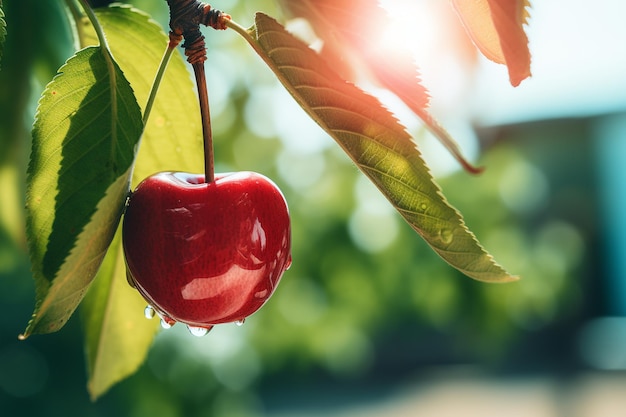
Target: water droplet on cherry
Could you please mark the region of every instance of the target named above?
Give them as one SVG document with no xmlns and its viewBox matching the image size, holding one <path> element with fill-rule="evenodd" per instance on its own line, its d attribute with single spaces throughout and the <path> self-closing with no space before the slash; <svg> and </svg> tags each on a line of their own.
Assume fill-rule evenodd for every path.
<svg viewBox="0 0 626 417">
<path fill-rule="evenodd" d="M 187 325 L 189 332 L 193 335 L 197 337 L 201 337 L 206 335 L 212 328 L 212 326 L 208 328 L 204 327 L 199 327 Z"/>
<path fill-rule="evenodd" d="M 245 318 L 242 318 L 242 319 L 235 321 L 235 324 L 240 327 L 245 323 Z"/>
<path fill-rule="evenodd" d="M 164 329 L 168 329 L 172 327 L 176 322 L 175 320 L 166 315 L 163 315 L 159 314 L 160 319 L 161 319 L 160 323 L 162 328 Z"/>
<path fill-rule="evenodd" d="M 290 254 L 286 262 L 285 267 L 285 271 L 290 269 L 290 268 L 292 264 L 292 258 Z"/>
<path fill-rule="evenodd" d="M 155 317 L 156 313 L 152 306 L 148 305 L 147 305 L 144 310 L 144 315 L 147 319 L 151 319 Z"/>
</svg>

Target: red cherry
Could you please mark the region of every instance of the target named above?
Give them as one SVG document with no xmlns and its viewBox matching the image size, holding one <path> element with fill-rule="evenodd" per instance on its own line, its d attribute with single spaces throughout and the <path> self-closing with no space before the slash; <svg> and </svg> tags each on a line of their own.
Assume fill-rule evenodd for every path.
<svg viewBox="0 0 626 417">
<path fill-rule="evenodd" d="M 123 244 L 129 281 L 169 325 L 178 320 L 193 328 L 210 328 L 217 323 L 240 322 L 260 308 L 273 293 L 282 275 L 291 263 L 290 244 L 290 221 L 286 201 L 278 188 L 271 180 L 257 173 L 245 172 L 215 175 L 215 180 L 207 184 L 202 174 L 194 174 L 165 172 L 153 175 L 144 180 L 130 196 L 123 221 Z"/>
</svg>

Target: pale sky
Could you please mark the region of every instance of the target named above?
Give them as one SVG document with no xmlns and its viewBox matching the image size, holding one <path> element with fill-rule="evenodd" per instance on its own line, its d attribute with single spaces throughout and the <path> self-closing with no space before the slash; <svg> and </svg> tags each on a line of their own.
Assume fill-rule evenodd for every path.
<svg viewBox="0 0 626 417">
<path fill-rule="evenodd" d="M 473 115 L 488 124 L 499 124 L 514 121 L 588 115 L 626 111 L 626 25 L 623 20 L 626 15 L 626 2 L 622 0 L 598 0 L 594 2 L 578 0 L 532 0 L 531 19 L 527 29 L 532 57 L 531 71 L 534 75 L 515 89 L 505 84 L 507 75 L 496 65 L 483 64 L 476 91 L 476 107 Z"/>
</svg>

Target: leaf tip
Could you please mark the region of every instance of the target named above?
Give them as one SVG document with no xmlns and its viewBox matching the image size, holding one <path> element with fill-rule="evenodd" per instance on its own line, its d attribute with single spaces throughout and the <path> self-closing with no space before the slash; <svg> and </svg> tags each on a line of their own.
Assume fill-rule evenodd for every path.
<svg viewBox="0 0 626 417">
<path fill-rule="evenodd" d="M 503 284 L 516 282 L 521 279 L 519 276 L 510 274 L 499 265 L 495 261 L 491 255 L 486 255 L 491 265 L 491 270 L 475 271 L 459 268 L 457 265 L 451 264 L 461 272 L 470 278 L 488 284 Z"/>
<path fill-rule="evenodd" d="M 465 171 L 471 174 L 475 175 L 479 175 L 483 173 L 485 171 L 486 167 L 482 166 L 477 166 L 473 165 L 464 159 L 462 158 L 458 159 L 462 166 Z"/>
<path fill-rule="evenodd" d="M 529 69 L 527 67 L 521 74 L 517 74 L 512 72 L 512 70 L 509 71 L 509 80 L 510 84 L 514 87 L 518 87 L 521 83 L 523 81 L 531 77 L 532 75 Z"/>
<path fill-rule="evenodd" d="M 93 381 L 89 381 L 87 385 L 87 391 L 89 396 L 89 400 L 93 403 L 95 403 L 101 396 L 105 394 L 105 390 L 98 389 L 94 387 L 94 385 Z"/>
<path fill-rule="evenodd" d="M 32 315 L 24 331 L 18 335 L 18 340 L 23 341 L 27 339 L 32 333 L 33 335 L 33 329 L 35 328 L 36 324 L 36 313 L 38 306 L 36 306 L 35 311 Z"/>
<path fill-rule="evenodd" d="M 520 276 L 507 274 L 500 282 L 503 283 L 510 283 L 519 281 L 521 278 Z"/>
</svg>

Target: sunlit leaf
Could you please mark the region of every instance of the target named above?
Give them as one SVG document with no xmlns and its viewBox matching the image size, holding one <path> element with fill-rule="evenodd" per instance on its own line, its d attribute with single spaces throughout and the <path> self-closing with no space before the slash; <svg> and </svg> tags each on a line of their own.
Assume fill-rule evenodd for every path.
<svg viewBox="0 0 626 417">
<path fill-rule="evenodd" d="M 513 86 L 517 86 L 525 79 L 530 76 L 530 55 L 527 36 L 522 25 L 527 24 L 528 14 L 527 8 L 531 6 L 528 0 L 453 0 L 454 5 L 468 33 L 483 55 L 494 62 L 507 65 L 510 81 Z"/>
<path fill-rule="evenodd" d="M 275 73 L 281 82 L 305 111 L 327 132 L 333 137 L 364 174 L 366 174 L 405 219 L 443 259 L 470 277 L 483 281 L 502 282 L 514 279 L 496 263 L 493 259 L 479 244 L 474 236 L 466 227 L 459 213 L 447 203 L 406 130 L 376 99 L 341 79 L 316 53 L 286 31 L 277 21 L 259 12 L 256 16 L 255 26 L 247 31 L 234 24 L 230 25 L 241 34 Z"/>
<path fill-rule="evenodd" d="M 378 83 L 395 94 L 424 122 L 426 126 L 441 142 L 465 169 L 470 172 L 479 172 L 480 169 L 473 167 L 464 157 L 459 147 L 451 136 L 432 115 L 429 111 L 429 95 L 427 90 L 421 83 L 420 76 L 413 57 L 409 50 L 404 50 L 399 43 L 406 41 L 401 39 L 387 39 L 385 30 L 394 24 L 386 12 L 380 6 L 377 0 L 369 0 L 356 3 L 349 0 L 280 0 L 293 16 L 303 17 L 312 22 L 316 32 L 325 42 L 320 55 L 339 70 L 339 74 L 346 79 L 354 82 L 363 68 L 367 69 Z M 411 41 L 420 42 L 425 40 L 416 39 Z M 390 45 L 391 41 L 399 44 Z"/>
<path fill-rule="evenodd" d="M 171 57 L 164 80 L 160 84 L 158 95 L 141 142 L 133 175 L 133 185 L 157 171 L 172 170 L 192 172 L 202 172 L 204 168 L 201 119 L 198 101 L 191 75 L 180 52 Z M 114 57 L 134 91 L 137 100 L 143 111 L 159 64 L 169 39 L 160 26 L 146 14 L 136 9 L 125 6 L 114 6 L 109 8 L 97 10 L 96 14 L 107 35 L 108 41 Z"/>
<path fill-rule="evenodd" d="M 137 291 L 131 288 L 126 281 L 122 246 L 116 240 L 107 254 L 102 268 L 81 307 L 84 319 L 88 372 L 88 389 L 92 398 L 96 399 L 107 391 L 112 385 L 133 373 L 144 361 L 158 326 L 157 320 L 151 322 L 145 319 L 143 312 L 146 303 Z M 141 142 L 133 177 L 134 184 L 156 171 L 173 170 L 200 172 L 203 167 L 201 129 L 198 103 L 190 76 L 181 55 L 177 53 L 172 56 L 165 78 L 160 85 L 158 98 L 154 106 Z M 168 37 L 157 24 L 141 11 L 124 6 L 117 6 L 95 11 L 99 21 L 106 33 L 109 45 L 115 58 L 130 83 L 141 106 L 145 106 L 157 68 L 168 42 Z M 97 42 L 95 35 L 82 37 L 85 43 Z"/>
<path fill-rule="evenodd" d="M 128 283 L 125 277 L 125 264 L 122 252 L 120 227 L 94 282 L 85 297 L 81 310 L 85 332 L 88 378 L 88 387 L 91 397 L 95 400 L 109 389 L 114 384 L 125 378 L 132 373 L 142 364 L 158 328 L 158 320 L 148 321 L 142 313 L 146 303 Z"/>
<path fill-rule="evenodd" d="M 115 232 L 127 193 L 134 151 L 142 130 L 141 116 L 132 91 L 118 67 L 113 64 L 111 73 L 101 48 L 91 47 L 80 51 L 66 63 L 45 90 L 40 100 L 33 131 L 33 141 L 27 181 L 27 231 L 32 268 L 36 286 L 36 307 L 32 318 L 24 334 L 53 332 L 62 327 L 81 301 L 97 271 Z"/>
</svg>

